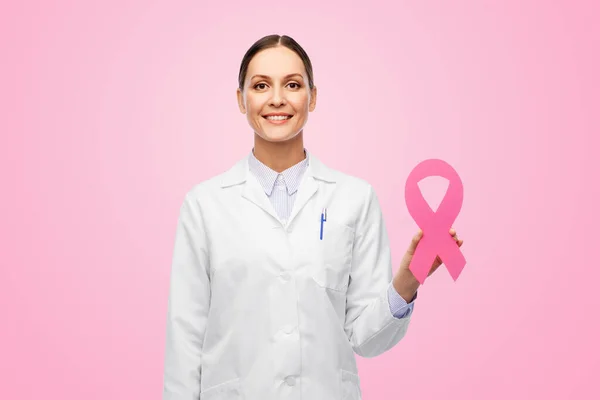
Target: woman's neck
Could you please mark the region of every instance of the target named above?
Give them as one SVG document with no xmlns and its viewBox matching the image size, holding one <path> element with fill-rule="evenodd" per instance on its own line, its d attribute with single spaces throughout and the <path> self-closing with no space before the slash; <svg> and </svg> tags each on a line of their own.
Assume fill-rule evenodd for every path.
<svg viewBox="0 0 600 400">
<path fill-rule="evenodd" d="M 263 139 L 259 136 L 255 134 L 254 147 L 254 156 L 261 162 L 276 172 L 281 172 L 304 160 L 306 156 L 304 150 L 302 131 L 293 138 L 284 142 L 270 142 Z"/>
</svg>

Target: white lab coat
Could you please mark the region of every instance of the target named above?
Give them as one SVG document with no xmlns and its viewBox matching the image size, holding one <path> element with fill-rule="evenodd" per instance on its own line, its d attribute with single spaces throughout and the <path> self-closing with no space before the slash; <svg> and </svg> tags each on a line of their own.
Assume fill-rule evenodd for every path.
<svg viewBox="0 0 600 400">
<path fill-rule="evenodd" d="M 309 165 L 300 186 L 291 216 L 285 226 L 279 220 L 267 196 L 248 168 L 247 157 L 240 161 L 229 171 L 197 185 L 188 192 L 181 208 L 174 249 L 168 310 L 163 400 L 343 400 L 360 400 L 361 391 L 354 353 L 366 357 L 374 357 L 390 349 L 402 339 L 408 328 L 410 316 L 398 320 L 391 313 L 386 292 L 392 278 L 389 242 L 379 203 L 371 186 L 362 180 L 328 168 L 312 155 L 308 153 Z M 327 219 L 320 239 L 321 211 L 327 208 Z"/>
</svg>

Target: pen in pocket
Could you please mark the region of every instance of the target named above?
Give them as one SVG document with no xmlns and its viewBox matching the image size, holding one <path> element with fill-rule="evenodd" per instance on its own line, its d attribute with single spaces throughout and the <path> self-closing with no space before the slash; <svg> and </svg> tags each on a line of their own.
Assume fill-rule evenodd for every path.
<svg viewBox="0 0 600 400">
<path fill-rule="evenodd" d="M 325 207 L 322 211 L 321 215 L 320 232 L 320 240 L 323 240 L 323 234 L 324 226 L 324 222 L 326 222 L 327 218 L 327 210 Z"/>
</svg>

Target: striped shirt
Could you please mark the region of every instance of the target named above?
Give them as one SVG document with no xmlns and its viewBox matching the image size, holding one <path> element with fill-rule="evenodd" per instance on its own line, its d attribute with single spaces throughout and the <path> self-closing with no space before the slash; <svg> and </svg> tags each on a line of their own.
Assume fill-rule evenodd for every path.
<svg viewBox="0 0 600 400">
<path fill-rule="evenodd" d="M 252 153 L 249 159 L 249 168 L 264 190 L 281 221 L 285 224 L 291 213 L 298 189 L 302 178 L 308 166 L 308 157 L 297 164 L 287 169 L 281 173 L 278 173 L 259 161 Z"/>
<path fill-rule="evenodd" d="M 308 166 L 309 161 L 308 157 L 291 167 L 279 173 L 270 168 L 257 159 L 252 151 L 248 159 L 250 172 L 254 175 L 262 187 L 266 195 L 269 199 L 281 221 L 285 224 L 291 213 L 302 178 Z M 414 301 L 416 297 L 408 304 L 397 292 L 390 282 L 388 289 L 388 297 L 391 313 L 397 318 L 402 318 L 411 314 L 414 306 Z"/>
</svg>

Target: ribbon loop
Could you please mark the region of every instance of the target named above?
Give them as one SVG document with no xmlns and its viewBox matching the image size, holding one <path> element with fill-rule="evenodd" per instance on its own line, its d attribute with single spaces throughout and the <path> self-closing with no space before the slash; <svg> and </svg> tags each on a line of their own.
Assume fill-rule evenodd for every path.
<svg viewBox="0 0 600 400">
<path fill-rule="evenodd" d="M 459 213 L 463 202 L 463 187 L 461 179 L 455 170 L 445 161 L 437 159 L 430 159 L 421 162 L 412 170 L 407 179 L 405 187 L 405 198 L 408 211 L 423 233 L 409 267 L 421 285 L 427 277 L 434 261 L 438 255 L 449 272 L 452 278 L 456 281 L 466 263 L 464 256 L 451 236 L 449 232 Z M 436 212 L 433 211 L 421 193 L 418 182 L 429 176 L 440 176 L 448 179 L 449 183 L 446 193 Z"/>
</svg>

